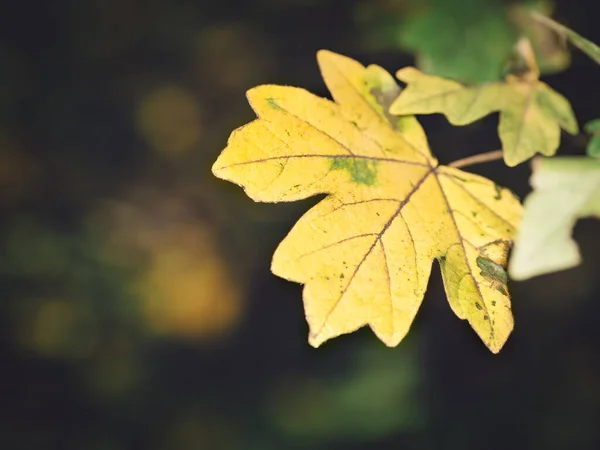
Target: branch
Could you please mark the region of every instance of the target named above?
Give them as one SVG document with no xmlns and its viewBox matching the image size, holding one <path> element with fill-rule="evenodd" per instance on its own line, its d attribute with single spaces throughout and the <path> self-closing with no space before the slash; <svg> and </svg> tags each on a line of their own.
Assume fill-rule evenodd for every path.
<svg viewBox="0 0 600 450">
<path fill-rule="evenodd" d="M 454 161 L 448 164 L 449 167 L 459 168 L 482 163 L 494 161 L 503 158 L 503 151 L 501 150 L 489 151 L 491 152 L 482 153 L 471 156 Z"/>
</svg>

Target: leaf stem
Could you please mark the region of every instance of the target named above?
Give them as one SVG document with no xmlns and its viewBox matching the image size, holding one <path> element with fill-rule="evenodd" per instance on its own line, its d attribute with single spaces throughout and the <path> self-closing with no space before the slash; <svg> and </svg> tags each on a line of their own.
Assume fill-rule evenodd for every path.
<svg viewBox="0 0 600 450">
<path fill-rule="evenodd" d="M 447 165 L 451 167 L 459 168 L 482 163 L 494 161 L 503 158 L 503 150 L 495 150 L 490 152 L 482 153 L 478 154 L 457 160 L 452 162 Z"/>
</svg>

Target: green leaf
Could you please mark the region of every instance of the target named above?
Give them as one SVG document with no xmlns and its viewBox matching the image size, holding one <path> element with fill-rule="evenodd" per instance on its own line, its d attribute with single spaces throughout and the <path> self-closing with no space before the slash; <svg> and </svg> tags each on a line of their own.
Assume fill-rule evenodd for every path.
<svg viewBox="0 0 600 450">
<path fill-rule="evenodd" d="M 584 126 L 584 129 L 587 133 L 592 134 L 600 134 L 600 117 L 599 119 L 595 119 L 586 123 Z"/>
<path fill-rule="evenodd" d="M 549 18 L 536 12 L 531 13 L 535 19 L 551 28 L 561 35 L 567 38 L 571 43 L 589 56 L 593 60 L 600 65 L 600 47 L 594 43 L 583 37 L 572 30 Z"/>
<path fill-rule="evenodd" d="M 600 134 L 597 134 L 591 139 L 587 146 L 587 152 L 588 156 L 597 158 L 600 157 Z"/>
<path fill-rule="evenodd" d="M 430 74 L 456 79 L 468 84 L 472 84 L 500 80 L 510 61 L 514 45 L 520 36 L 528 37 L 533 46 L 541 73 L 555 73 L 563 70 L 570 64 L 570 56 L 564 44 L 555 38 L 555 32 L 532 18 L 531 11 L 549 15 L 554 7 L 546 0 L 525 0 L 518 2 L 506 2 L 495 0 L 404 0 L 400 1 L 380 0 L 359 3 L 355 9 L 356 19 L 363 31 L 362 43 L 370 50 L 408 50 L 417 54 L 417 67 Z"/>
<path fill-rule="evenodd" d="M 536 159 L 531 183 L 534 189 L 524 202 L 525 210 L 509 266 L 509 274 L 513 279 L 520 280 L 546 273 L 562 270 L 576 266 L 582 261 L 577 245 L 571 236 L 573 227 L 579 218 L 593 216 L 600 218 L 600 160 L 584 157 L 556 157 L 548 159 Z"/>
<path fill-rule="evenodd" d="M 592 135 L 591 139 L 587 146 L 587 152 L 588 156 L 593 157 L 600 157 L 600 119 L 594 119 L 584 125 L 584 129 L 587 133 Z"/>
<path fill-rule="evenodd" d="M 463 0 L 457 1 L 433 0 L 428 7 L 413 14 L 400 29 L 399 41 L 407 49 L 417 53 L 420 67 L 426 72 L 471 83 L 478 83 L 499 80 L 502 76 L 504 65 L 510 56 L 512 48 L 518 37 L 517 29 L 509 20 L 505 7 L 499 1 Z"/>
</svg>

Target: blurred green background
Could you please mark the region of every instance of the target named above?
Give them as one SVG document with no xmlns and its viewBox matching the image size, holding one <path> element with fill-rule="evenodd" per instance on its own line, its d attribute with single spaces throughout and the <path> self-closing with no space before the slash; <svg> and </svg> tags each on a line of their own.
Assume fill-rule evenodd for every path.
<svg viewBox="0 0 600 450">
<path fill-rule="evenodd" d="M 387 349 L 366 329 L 313 349 L 307 343 L 300 287 L 269 274 L 270 255 L 292 225 L 317 199 L 291 204 L 254 204 L 235 186 L 215 179 L 209 170 L 232 130 L 254 118 L 243 92 L 263 82 L 296 85 L 327 97 L 314 57 L 323 47 L 393 71 L 415 62 L 424 70 L 473 83 L 501 78 L 513 42 L 522 32 L 532 38 L 546 81 L 570 99 L 581 124 L 599 115 L 598 68 L 581 53 L 570 54 L 561 40 L 529 21 L 527 10 L 553 11 L 552 5 L 540 1 L 447 0 L 295 0 L 213 1 L 191 0 L 57 0 L 4 3 L 0 17 L 0 401 L 0 448 L 9 450 L 382 449 L 537 449 L 600 448 L 600 226 L 591 220 L 578 223 L 575 234 L 582 247 L 585 264 L 571 270 L 512 285 L 516 330 L 500 354 L 492 356 L 466 324 L 453 316 L 445 298 L 437 268 L 412 331 L 399 348 Z M 453 128 L 440 116 L 422 117 L 433 151 L 443 163 L 498 147 L 495 115 L 467 127 Z M 554 17 L 592 40 L 600 41 L 597 3 L 573 0 L 554 3 Z M 528 191 L 528 163 L 511 170 L 498 163 L 471 168 L 524 196 Z M 563 136 L 562 154 L 583 154 L 587 138 Z"/>
</svg>

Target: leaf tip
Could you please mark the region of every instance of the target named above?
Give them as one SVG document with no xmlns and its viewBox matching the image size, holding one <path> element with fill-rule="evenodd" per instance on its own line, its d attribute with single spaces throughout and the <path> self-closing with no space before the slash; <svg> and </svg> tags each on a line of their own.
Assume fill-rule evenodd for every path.
<svg viewBox="0 0 600 450">
<path fill-rule="evenodd" d="M 485 345 L 489 349 L 492 354 L 497 354 L 503 349 L 511 334 L 514 329 L 514 323 L 511 323 L 502 336 L 498 338 L 498 337 L 488 340 L 484 340 Z"/>
<path fill-rule="evenodd" d="M 262 97 L 261 91 L 268 85 L 260 85 L 251 88 L 246 91 L 246 97 L 251 107 L 253 107 L 253 103 L 257 100 Z"/>
<path fill-rule="evenodd" d="M 317 51 L 317 57 L 318 61 L 329 58 L 332 56 L 338 55 L 336 53 L 330 50 L 326 49 L 321 49 Z"/>
<path fill-rule="evenodd" d="M 218 160 L 214 162 L 211 168 L 211 172 L 215 177 L 220 178 L 219 176 L 219 172 L 221 169 L 222 168 L 217 165 L 218 161 Z"/>
<path fill-rule="evenodd" d="M 573 116 L 573 121 L 567 125 L 568 126 L 564 128 L 568 133 L 574 136 L 576 136 L 579 132 L 579 126 L 575 118 Z"/>
<path fill-rule="evenodd" d="M 516 158 L 513 154 L 506 152 L 505 151 L 503 159 L 506 166 L 511 167 L 515 167 L 526 160 L 527 159 L 520 158 Z"/>
<path fill-rule="evenodd" d="M 409 66 L 399 69 L 396 73 L 396 78 L 400 80 L 400 81 L 407 82 L 414 80 L 420 73 L 420 71 L 414 67 L 410 66 Z"/>
<path fill-rule="evenodd" d="M 317 51 L 317 61 L 320 68 L 323 69 L 323 66 L 329 64 L 333 64 L 336 60 L 349 59 L 344 56 L 327 49 L 321 49 Z"/>
<path fill-rule="evenodd" d="M 224 179 L 224 177 L 223 172 L 226 168 L 222 161 L 222 157 L 223 153 L 222 151 L 221 153 L 214 162 L 211 167 L 211 172 L 215 177 L 220 179 Z"/>
<path fill-rule="evenodd" d="M 499 344 L 501 345 L 487 345 L 488 349 L 494 354 L 498 354 L 502 348 L 503 346 L 503 344 Z"/>
<path fill-rule="evenodd" d="M 327 339 L 325 339 L 321 336 L 319 334 L 311 332 L 309 332 L 308 342 L 313 348 L 317 348 L 321 346 Z"/>
</svg>

